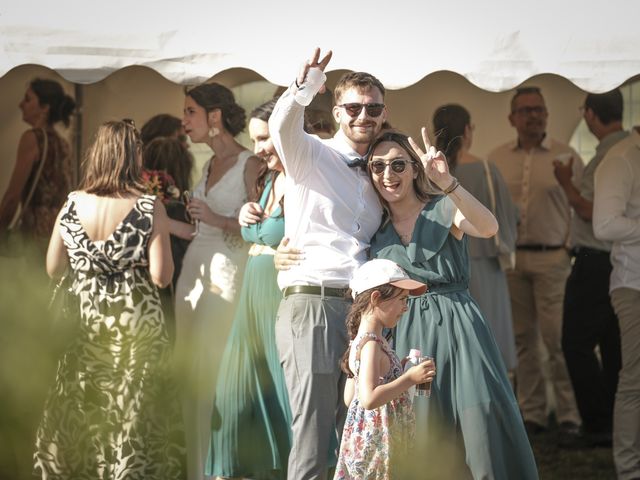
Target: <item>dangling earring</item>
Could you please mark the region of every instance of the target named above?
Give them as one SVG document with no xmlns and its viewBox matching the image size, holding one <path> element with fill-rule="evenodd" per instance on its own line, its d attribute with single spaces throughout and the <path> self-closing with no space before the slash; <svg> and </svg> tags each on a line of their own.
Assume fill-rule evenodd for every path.
<svg viewBox="0 0 640 480">
<path fill-rule="evenodd" d="M 208 132 L 208 134 L 209 138 L 213 138 L 219 135 L 220 134 L 220 130 L 219 129 L 215 127 L 211 127 Z"/>
</svg>

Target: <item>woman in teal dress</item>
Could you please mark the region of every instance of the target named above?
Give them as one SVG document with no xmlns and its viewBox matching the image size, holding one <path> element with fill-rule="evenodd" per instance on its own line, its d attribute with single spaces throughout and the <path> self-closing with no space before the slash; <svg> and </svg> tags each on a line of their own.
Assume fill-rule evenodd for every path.
<svg viewBox="0 0 640 480">
<path fill-rule="evenodd" d="M 426 153 L 404 135 L 391 132 L 385 134 L 372 145 L 369 162 L 372 181 L 377 189 L 386 212 L 382 225 L 372 241 L 370 256 L 389 259 L 397 263 L 415 279 L 428 284 L 429 290 L 422 296 L 410 298 L 407 312 L 395 330 L 395 350 L 402 359 L 412 347 L 434 357 L 438 372 L 434 380 L 430 399 L 418 397 L 415 402 L 418 434 L 426 424 L 427 448 L 444 448 L 450 439 L 463 456 L 467 466 L 462 474 L 477 479 L 537 479 L 538 475 L 533 455 L 501 355 L 477 305 L 468 292 L 469 266 L 466 235 L 487 238 L 497 233 L 497 223 L 493 215 L 451 176 L 444 156 L 428 144 L 428 139 L 423 128 Z M 452 478 L 445 461 L 449 455 L 417 455 L 429 462 L 424 471 L 438 477 Z"/>
<path fill-rule="evenodd" d="M 291 415 L 284 379 L 275 341 L 275 322 L 278 306 L 282 296 L 277 284 L 273 258 L 274 250 L 284 235 L 284 219 L 282 207 L 284 188 L 283 168 L 270 140 L 267 121 L 275 104 L 274 100 L 257 108 L 251 115 L 249 131 L 255 146 L 255 152 L 266 164 L 265 171 L 258 180 L 257 190 L 262 190 L 259 203 L 246 204 L 257 217 L 258 222 L 242 228 L 242 237 L 252 243 L 246 268 L 240 298 L 222 360 L 216 389 L 215 406 L 212 421 L 212 437 L 206 469 L 206 474 L 224 477 L 245 477 L 255 479 L 285 479 L 290 442 Z"/>
</svg>

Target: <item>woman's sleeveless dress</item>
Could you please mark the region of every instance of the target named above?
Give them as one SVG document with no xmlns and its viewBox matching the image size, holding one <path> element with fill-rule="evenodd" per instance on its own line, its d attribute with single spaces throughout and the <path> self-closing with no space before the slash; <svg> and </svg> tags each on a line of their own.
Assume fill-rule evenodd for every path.
<svg viewBox="0 0 640 480">
<path fill-rule="evenodd" d="M 198 232 L 191 242 L 183 259 L 182 270 L 176 286 L 176 354 L 181 380 L 183 410 L 187 448 L 188 478 L 201 480 L 203 475 L 209 449 L 212 423 L 217 424 L 220 420 L 214 409 L 214 395 L 218 370 L 232 322 L 237 300 L 237 296 L 247 258 L 248 246 L 240 236 L 228 233 L 199 221 Z M 194 190 L 194 197 L 203 199 L 214 213 L 228 217 L 237 217 L 240 209 L 247 200 L 244 173 L 247 160 L 252 154 L 244 150 L 238 157 L 237 161 L 210 190 L 205 192 L 210 160 L 203 166 L 203 175 Z"/>
<path fill-rule="evenodd" d="M 500 350 L 504 363 L 508 370 L 516 369 L 517 361 L 510 297 L 505 271 L 501 267 L 498 258 L 499 253 L 494 238 L 484 238 L 470 237 L 468 241 L 470 264 L 469 291 L 478 304 Z M 498 169 L 493 163 L 488 163 L 495 193 L 496 205 L 494 214 L 499 224 L 498 236 L 502 244 L 515 248 L 518 214 L 507 187 Z M 492 209 L 486 172 L 482 161 L 458 165 L 455 174 L 463 187 L 488 208 Z"/>
<path fill-rule="evenodd" d="M 426 426 L 427 435 L 437 436 L 443 433 L 452 436 L 462 451 L 471 474 L 475 479 L 532 480 L 538 478 L 535 461 L 501 355 L 476 303 L 468 292 L 469 264 L 465 236 L 459 241 L 450 232 L 456 207 L 450 198 L 438 195 L 427 203 L 417 220 L 410 245 L 403 245 L 391 222 L 384 224 L 372 240 L 371 257 L 389 259 L 399 264 L 413 278 L 427 284 L 429 289 L 423 296 L 410 298 L 407 311 L 396 327 L 394 348 L 401 357 L 406 356 L 411 348 L 420 348 L 423 354 L 434 356 L 437 371 L 430 399 L 417 397 L 415 403 L 418 428 Z M 438 450 L 415 455 L 425 461 L 425 477 L 449 457 Z M 427 463 L 437 457 L 437 463 Z"/>
<path fill-rule="evenodd" d="M 215 405 L 220 417 L 220 424 L 212 431 L 212 440 L 206 472 L 210 475 L 259 479 L 285 479 L 287 462 L 291 441 L 291 415 L 284 377 L 275 341 L 275 322 L 277 311 L 282 295 L 278 287 L 273 254 L 265 253 L 249 257 L 246 268 L 238 306 L 224 353 L 217 382 Z M 284 217 L 280 206 L 261 222 L 242 229 L 242 236 L 247 242 L 276 248 L 284 234 Z M 264 210 L 274 183 L 269 179 L 259 202 Z"/>
<path fill-rule="evenodd" d="M 371 332 L 357 335 L 351 343 L 350 364 L 355 365 L 354 377 L 355 383 L 355 393 L 347 412 L 334 480 L 389 479 L 399 479 L 403 477 L 398 471 L 403 469 L 402 462 L 408 458 L 406 454 L 411 448 L 415 423 L 410 396 L 406 391 L 386 404 L 372 410 L 367 410 L 361 406 L 358 396 L 358 387 L 360 363 L 360 351 L 363 345 L 369 341 L 376 341 L 390 360 L 391 366 L 389 370 L 380 380 L 380 384 L 387 384 L 402 375 L 402 366 L 396 354 L 391 350 L 386 341 Z"/>
<path fill-rule="evenodd" d="M 37 436 L 34 471 L 44 478 L 81 480 L 158 478 L 163 479 L 181 479 L 184 475 L 184 445 L 177 390 L 171 379 L 171 348 L 162 313 L 158 292 L 149 275 L 148 245 L 153 227 L 154 196 L 142 195 L 112 234 L 105 241 L 91 241 L 77 217 L 76 196 L 73 192 L 64 207 L 59 229 L 65 244 L 74 278 L 72 289 L 78 298 L 80 313 L 79 330 L 60 361 L 55 384 L 49 395 Z"/>
<path fill-rule="evenodd" d="M 31 130 L 36 136 L 40 157 L 33 167 L 23 192 L 23 196 L 26 196 L 35 179 L 44 146 L 44 134 L 47 134 L 47 153 L 42 171 L 29 204 L 22 214 L 20 229 L 26 239 L 34 241 L 39 251 L 46 253 L 47 246 L 58 214 L 64 203 L 71 188 L 71 161 L 69 144 L 50 126 L 45 130 L 35 128 Z"/>
</svg>

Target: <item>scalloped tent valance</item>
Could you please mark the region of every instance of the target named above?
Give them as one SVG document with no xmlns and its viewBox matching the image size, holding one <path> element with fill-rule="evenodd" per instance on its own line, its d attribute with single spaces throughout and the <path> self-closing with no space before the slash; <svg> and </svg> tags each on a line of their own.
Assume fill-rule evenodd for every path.
<svg viewBox="0 0 640 480">
<path fill-rule="evenodd" d="M 328 0 L 319 4 L 289 0 L 233 2 L 194 0 L 186 4 L 122 0 L 91 2 L 76 0 L 45 4 L 38 0 L 25 0 L 0 7 L 0 77 L 18 65 L 37 64 L 51 68 L 74 83 L 95 83 L 127 65 L 148 66 L 175 83 L 188 84 L 201 82 L 225 70 L 238 67 L 251 69 L 274 84 L 289 84 L 301 61 L 308 57 L 315 46 L 335 51 L 329 69 L 365 70 L 377 75 L 389 89 L 408 87 L 433 72 L 449 70 L 466 77 L 472 84 L 489 91 L 507 91 L 535 74 L 552 73 L 563 76 L 584 90 L 597 92 L 609 90 L 640 73 L 640 30 L 636 24 L 640 14 L 640 2 L 612 0 L 605 6 L 600 2 L 571 0 L 527 2 L 500 0 L 445 2 L 398 0 L 394 2 L 346 2 L 342 0 Z"/>
</svg>

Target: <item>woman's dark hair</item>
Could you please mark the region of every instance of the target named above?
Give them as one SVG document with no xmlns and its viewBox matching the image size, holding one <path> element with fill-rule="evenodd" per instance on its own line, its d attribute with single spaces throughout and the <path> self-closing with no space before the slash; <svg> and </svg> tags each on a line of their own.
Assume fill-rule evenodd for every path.
<svg viewBox="0 0 640 480">
<path fill-rule="evenodd" d="M 140 135 L 142 140 L 145 145 L 158 137 L 170 137 L 176 134 L 182 127 L 181 120 L 174 116 L 167 114 L 158 114 L 149 119 L 142 127 L 140 131 Z"/>
<path fill-rule="evenodd" d="M 440 106 L 433 115 L 433 125 L 436 139 L 435 148 L 441 151 L 445 154 L 451 170 L 455 171 L 458 155 L 461 149 L 465 130 L 471 123 L 471 118 L 469 113 L 465 108 L 460 105 L 454 104 Z"/>
<path fill-rule="evenodd" d="M 426 174 L 420 159 L 416 154 L 408 140 L 407 136 L 396 131 L 390 130 L 384 132 L 373 141 L 366 155 L 367 164 L 372 161 L 373 154 L 377 146 L 385 142 L 392 142 L 398 144 L 402 149 L 406 151 L 410 159 L 414 171 L 417 174 L 413 181 L 413 185 L 416 196 L 420 201 L 425 202 L 429 199 L 430 195 L 436 194 L 437 190 L 433 187 Z M 384 209 L 386 218 L 390 219 L 391 215 L 388 204 L 382 197 L 376 189 L 376 191 Z M 370 177 L 373 172 L 370 171 Z"/>
<path fill-rule="evenodd" d="M 70 119 L 76 105 L 74 99 L 65 93 L 61 85 L 56 81 L 48 79 L 35 78 L 30 82 L 29 87 L 34 93 L 38 99 L 40 106 L 48 105 L 49 109 L 47 121 L 48 126 L 61 121 L 67 128 L 70 124 Z"/>
<path fill-rule="evenodd" d="M 270 118 L 272 114 L 278 99 L 274 98 L 267 101 L 257 107 L 253 109 L 250 115 L 250 118 L 255 118 L 267 122 Z"/>
<path fill-rule="evenodd" d="M 261 166 L 261 170 L 256 180 L 254 188 L 256 198 L 260 198 L 264 190 L 264 188 L 268 178 L 270 178 L 273 183 L 275 179 L 281 172 L 269 170 L 265 162 L 263 162 Z M 250 115 L 251 120 L 253 118 L 266 122 L 268 121 L 272 113 L 277 102 L 277 98 L 274 98 L 253 109 Z M 284 198 L 281 198 L 279 203 L 281 208 L 281 216 L 284 215 Z"/>
<path fill-rule="evenodd" d="M 351 347 L 351 343 L 357 335 L 361 320 L 363 314 L 372 307 L 370 299 L 371 295 L 374 291 L 380 292 L 380 301 L 386 301 L 402 294 L 404 290 L 389 284 L 385 284 L 364 291 L 357 295 L 353 302 L 346 319 L 347 332 L 349 336 L 350 342 L 349 346 L 341 359 L 341 368 L 351 379 L 354 375 L 349 366 L 349 358 Z"/>
<path fill-rule="evenodd" d="M 174 180 L 177 188 L 182 192 L 190 189 L 190 182 L 193 160 L 187 148 L 177 139 L 168 137 L 158 137 L 145 144 L 143 150 L 143 167 L 149 170 L 162 170 L 169 174 Z"/>
<path fill-rule="evenodd" d="M 261 169 L 254 187 L 256 198 L 260 198 L 264 190 L 266 182 L 269 177 L 274 181 L 279 172 L 269 170 L 264 161 L 261 166 Z M 253 109 L 250 115 L 250 118 L 254 118 L 266 122 L 268 122 L 278 99 L 274 98 L 264 103 Z M 283 199 L 281 199 L 280 203 L 283 208 Z"/>
<path fill-rule="evenodd" d="M 186 95 L 190 97 L 208 113 L 216 109 L 220 109 L 222 114 L 222 122 L 225 129 L 233 136 L 235 136 L 245 129 L 246 123 L 245 109 L 236 103 L 233 93 L 226 87 L 217 83 L 206 83 L 195 87 L 186 91 Z"/>
<path fill-rule="evenodd" d="M 141 170 L 140 159 L 142 143 L 138 132 L 132 124 L 125 121 L 109 121 L 99 127 L 94 140 L 88 149 L 84 160 L 85 172 L 80 188 L 87 192 L 102 196 L 126 193 L 133 191 L 143 192 L 145 189 L 140 179 Z"/>
</svg>

